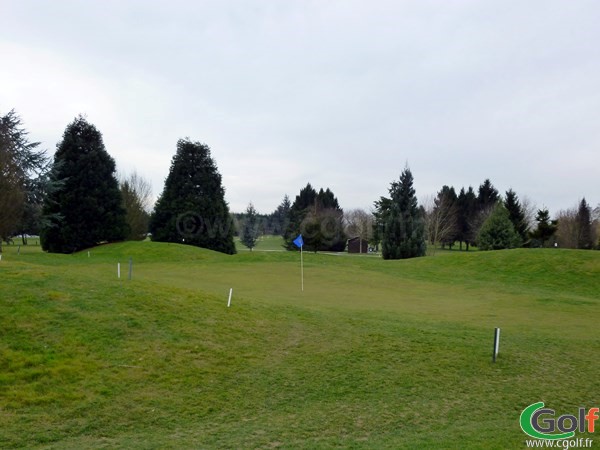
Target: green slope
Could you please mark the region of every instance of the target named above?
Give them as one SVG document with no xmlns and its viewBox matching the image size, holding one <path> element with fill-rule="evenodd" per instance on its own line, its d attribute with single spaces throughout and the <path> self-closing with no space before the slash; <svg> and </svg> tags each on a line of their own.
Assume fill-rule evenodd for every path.
<svg viewBox="0 0 600 450">
<path fill-rule="evenodd" d="M 0 447 L 40 448 L 523 448 L 525 436 L 518 427 L 518 417 L 523 407 L 541 400 L 561 414 L 575 413 L 578 406 L 600 406 L 598 319 L 600 315 L 600 253 L 562 250 L 517 250 L 496 252 L 442 253 L 435 257 L 406 261 L 383 261 L 377 258 L 305 254 L 305 292 L 300 292 L 299 253 L 257 252 L 228 256 L 186 246 L 143 242 L 108 245 L 73 255 L 50 255 L 25 247 L 19 256 L 8 246 L 0 265 Z M 492 333 L 495 326 L 503 328 L 499 361 L 491 364 Z M 133 281 L 126 280 L 129 257 L 133 262 Z M 226 308 L 228 291 L 234 287 L 232 308 Z M 123 279 L 116 279 L 116 262 L 121 262 Z"/>
</svg>

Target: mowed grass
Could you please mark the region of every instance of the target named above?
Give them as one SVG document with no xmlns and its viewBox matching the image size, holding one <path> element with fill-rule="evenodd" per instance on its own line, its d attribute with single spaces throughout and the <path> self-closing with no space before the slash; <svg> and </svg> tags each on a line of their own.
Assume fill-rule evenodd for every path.
<svg viewBox="0 0 600 450">
<path fill-rule="evenodd" d="M 305 291 L 301 292 L 298 252 L 244 252 L 232 257 L 182 245 L 139 242 L 104 246 L 74 255 L 44 255 L 38 247 L 6 248 L 0 266 L 0 448 L 61 448 L 524 448 L 525 436 L 518 426 L 519 413 L 528 405 L 542 400 L 559 414 L 575 414 L 578 407 L 600 406 L 599 320 L 600 316 L 600 252 L 546 249 L 491 252 L 440 252 L 434 257 L 388 262 L 375 257 L 304 253 Z M 502 328 L 499 362 L 491 364 L 494 326 Z M 129 257 L 133 262 L 133 280 L 127 280 Z M 226 307 L 230 287 L 234 289 L 231 308 Z M 117 262 L 121 262 L 121 280 L 117 279 Z"/>
</svg>

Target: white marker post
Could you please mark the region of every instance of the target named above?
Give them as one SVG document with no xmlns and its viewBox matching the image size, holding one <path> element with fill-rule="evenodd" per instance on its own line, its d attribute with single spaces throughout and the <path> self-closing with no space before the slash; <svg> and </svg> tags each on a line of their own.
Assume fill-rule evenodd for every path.
<svg viewBox="0 0 600 450">
<path fill-rule="evenodd" d="M 231 303 L 232 295 L 233 288 L 230 288 L 228 302 L 227 307 L 229 308 Z"/>
<path fill-rule="evenodd" d="M 495 328 L 494 337 L 494 343 L 493 360 L 494 364 L 496 362 L 499 350 L 500 330 L 500 328 Z"/>
<path fill-rule="evenodd" d="M 121 273 L 120 261 L 117 265 L 117 273 L 119 280 L 121 276 L 120 271 Z"/>
</svg>

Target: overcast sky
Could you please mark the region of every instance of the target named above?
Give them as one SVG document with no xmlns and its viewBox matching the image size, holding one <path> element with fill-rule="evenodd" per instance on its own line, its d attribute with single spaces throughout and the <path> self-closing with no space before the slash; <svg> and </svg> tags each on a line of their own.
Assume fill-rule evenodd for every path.
<svg viewBox="0 0 600 450">
<path fill-rule="evenodd" d="M 102 132 L 107 149 L 124 173 L 135 170 L 152 183 L 155 197 L 161 193 L 178 138 L 187 137 L 208 144 L 220 171 L 232 211 L 241 212 L 251 200 L 260 212 L 272 212 L 286 193 L 293 199 L 305 184 L 332 189 L 343 208 L 370 208 L 409 163 L 420 200 L 445 185 L 478 187 L 486 177 L 503 193 L 510 187 L 539 206 L 548 206 L 552 214 L 574 205 L 584 196 L 594 206 L 600 202 L 600 4 L 597 0 L 475 1 L 302 1 L 284 0 L 256 1 L 0 0 L 0 115 L 14 108 L 35 140 L 52 154 L 67 124 L 81 113 Z"/>
</svg>

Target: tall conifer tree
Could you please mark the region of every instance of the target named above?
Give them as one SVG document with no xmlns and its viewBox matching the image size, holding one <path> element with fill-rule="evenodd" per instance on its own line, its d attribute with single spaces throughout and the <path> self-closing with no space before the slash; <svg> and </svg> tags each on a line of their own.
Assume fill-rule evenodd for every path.
<svg viewBox="0 0 600 450">
<path fill-rule="evenodd" d="M 469 251 L 469 246 L 473 244 L 476 236 L 476 232 L 474 224 L 477 213 L 477 197 L 471 185 L 467 190 L 462 187 L 457 199 L 458 211 L 458 234 L 457 238 L 459 241 L 461 251 L 462 249 L 462 243 L 466 243 L 466 251 Z"/>
<path fill-rule="evenodd" d="M 207 145 L 187 139 L 180 139 L 177 144 L 177 150 L 172 160 L 170 171 L 165 183 L 164 189 L 155 206 L 150 222 L 150 231 L 154 241 L 183 243 L 230 254 L 236 253 L 233 239 L 234 227 L 225 198 L 225 193 L 215 161 L 211 158 L 210 149 Z"/>
<path fill-rule="evenodd" d="M 509 218 L 520 238 L 520 246 L 527 241 L 528 234 L 528 227 L 525 218 L 525 213 L 519 201 L 516 193 L 511 188 L 506 192 L 506 196 L 504 200 L 504 206 L 508 212 Z"/>
<path fill-rule="evenodd" d="M 402 259 L 421 256 L 425 256 L 426 248 L 424 233 L 424 220 L 422 212 L 419 208 L 413 183 L 413 175 L 407 166 L 401 174 L 399 182 L 392 182 L 390 189 L 391 199 L 389 212 L 382 214 L 386 219 L 383 235 L 382 246 L 382 255 L 384 259 Z"/>
<path fill-rule="evenodd" d="M 592 249 L 594 245 L 592 234 L 591 210 L 584 197 L 579 204 L 577 214 L 575 219 L 577 231 L 577 249 Z"/>
<path fill-rule="evenodd" d="M 123 240 L 128 232 L 121 195 L 115 173 L 115 162 L 105 149 L 101 133 L 83 117 L 79 115 L 65 130 L 62 141 L 58 144 L 50 177 L 53 186 L 45 202 L 43 210 L 46 220 L 40 235 L 43 249 L 50 252 L 69 253 L 91 247 L 103 243 Z"/>
<path fill-rule="evenodd" d="M 242 244 L 248 248 L 252 251 L 255 246 L 258 239 L 259 231 L 259 222 L 257 212 L 252 203 L 249 203 L 245 212 L 243 222 L 241 235 L 240 239 Z"/>
</svg>

